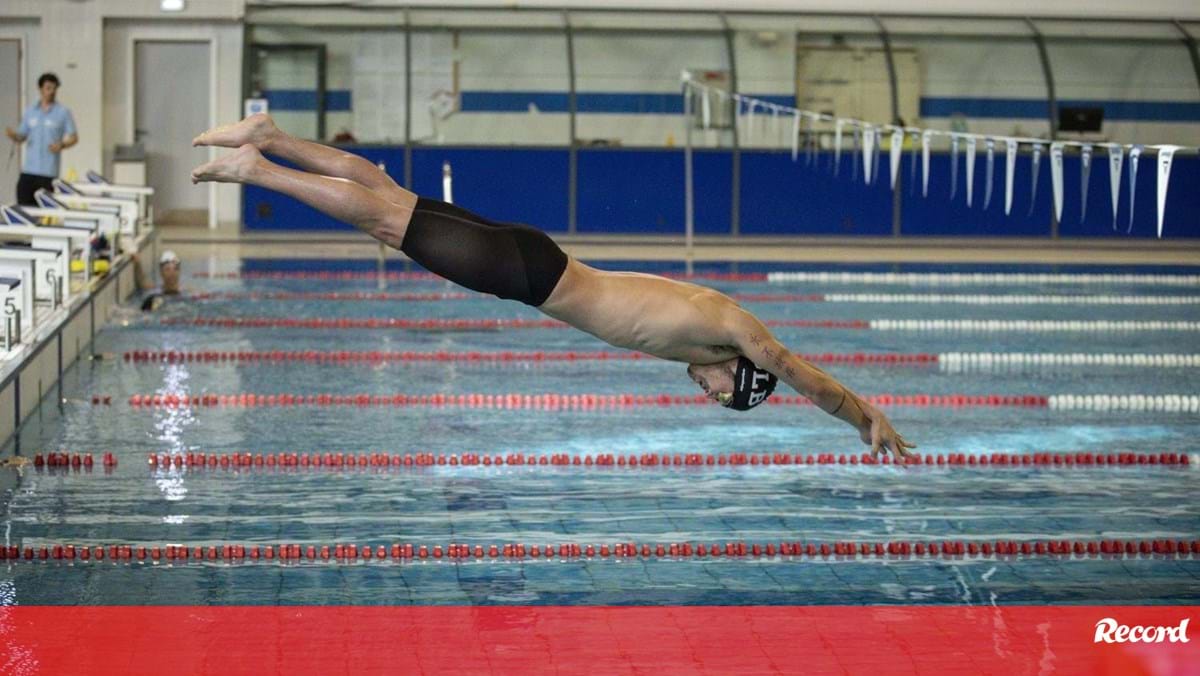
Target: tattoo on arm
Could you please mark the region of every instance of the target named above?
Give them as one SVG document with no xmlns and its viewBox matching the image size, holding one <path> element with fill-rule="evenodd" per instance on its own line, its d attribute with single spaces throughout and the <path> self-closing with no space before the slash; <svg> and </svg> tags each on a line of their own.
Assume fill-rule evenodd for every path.
<svg viewBox="0 0 1200 676">
<path fill-rule="evenodd" d="M 778 369 L 787 373 L 790 377 L 794 377 L 795 372 L 792 367 L 787 365 L 785 358 L 787 354 L 786 349 L 772 349 L 768 344 L 764 344 L 764 339 L 757 334 L 752 333 L 748 335 L 748 339 L 753 346 L 760 348 L 763 355 Z"/>
</svg>

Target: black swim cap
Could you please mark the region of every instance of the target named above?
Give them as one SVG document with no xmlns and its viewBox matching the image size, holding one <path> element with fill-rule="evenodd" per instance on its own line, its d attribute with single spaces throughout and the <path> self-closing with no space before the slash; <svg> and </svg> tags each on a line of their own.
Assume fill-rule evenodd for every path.
<svg viewBox="0 0 1200 676">
<path fill-rule="evenodd" d="M 725 407 L 741 411 L 746 411 L 762 403 L 774 390 L 778 381 L 777 377 L 769 372 L 759 368 L 750 360 L 744 357 L 739 357 L 735 371 L 734 378 L 735 383 L 732 400 Z"/>
</svg>

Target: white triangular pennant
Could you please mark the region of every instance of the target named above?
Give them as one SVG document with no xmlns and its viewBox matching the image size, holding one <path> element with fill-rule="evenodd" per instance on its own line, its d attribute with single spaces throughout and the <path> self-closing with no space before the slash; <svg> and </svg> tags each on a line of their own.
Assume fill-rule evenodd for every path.
<svg viewBox="0 0 1200 676">
<path fill-rule="evenodd" d="M 1122 145 L 1118 144 L 1109 144 L 1107 147 L 1108 153 L 1110 180 L 1110 197 L 1111 201 L 1113 218 L 1112 224 L 1114 232 L 1117 228 L 1117 223 L 1119 199 L 1120 182 L 1124 157 L 1124 150 Z"/>
<path fill-rule="evenodd" d="M 1011 211 L 1015 173 L 1015 164 L 1019 148 L 1018 140 L 1006 137 L 1005 141 L 1006 147 L 1005 151 L 1006 155 L 1005 160 L 1006 164 L 1005 185 L 1005 215 L 1010 215 Z"/>
<path fill-rule="evenodd" d="M 869 124 L 863 129 L 862 140 L 862 151 L 864 174 L 864 183 L 870 185 L 872 181 L 872 162 L 874 154 L 874 146 L 876 139 L 874 130 Z"/>
<path fill-rule="evenodd" d="M 843 128 L 846 121 L 840 118 L 835 121 L 834 156 L 834 176 L 837 176 L 840 170 L 840 164 L 843 140 Z"/>
<path fill-rule="evenodd" d="M 950 200 L 953 201 L 956 195 L 958 179 L 958 165 L 959 137 L 956 135 L 951 135 L 951 175 Z"/>
<path fill-rule="evenodd" d="M 881 164 L 882 131 L 880 127 L 875 127 L 873 131 L 874 139 L 874 145 L 871 175 L 871 183 L 877 183 Z"/>
<path fill-rule="evenodd" d="M 994 167 L 995 153 L 995 139 L 989 138 L 985 140 L 986 152 L 985 177 L 985 195 L 983 209 L 987 210 L 990 204 L 993 190 Z"/>
<path fill-rule="evenodd" d="M 798 159 L 800 131 L 800 122 L 801 116 L 799 111 L 794 111 L 793 118 L 791 140 L 791 158 L 794 164 Z"/>
<path fill-rule="evenodd" d="M 1051 173 L 1053 197 L 1056 220 L 1061 222 L 1063 203 L 1063 154 L 1064 144 L 1060 142 L 1051 143 L 1050 150 Z"/>
<path fill-rule="evenodd" d="M 890 156 L 891 182 L 891 188 L 895 190 L 903 146 L 904 132 L 900 129 L 894 129 L 891 136 L 891 145 L 889 149 Z"/>
<path fill-rule="evenodd" d="M 1174 154 L 1181 147 L 1172 145 L 1159 146 L 1158 156 L 1157 189 L 1157 231 L 1158 239 L 1162 237 L 1166 200 Z"/>
<path fill-rule="evenodd" d="M 974 170 L 977 140 L 974 136 L 967 137 L 966 158 L 966 203 L 968 207 L 972 207 L 973 195 L 973 184 Z"/>
<path fill-rule="evenodd" d="M 921 134 L 922 175 L 922 191 L 923 197 L 927 197 L 929 180 L 931 143 L 932 132 L 927 130 Z"/>
<path fill-rule="evenodd" d="M 860 161 L 860 156 L 863 143 L 862 138 L 862 129 L 856 125 L 853 129 L 852 139 L 853 147 L 851 154 L 851 181 L 857 180 Z"/>
<path fill-rule="evenodd" d="M 1032 215 L 1036 202 L 1038 190 L 1041 159 L 1044 148 L 1042 143 L 1034 143 L 1032 147 L 1031 166 L 1031 195 L 1029 209 L 1027 215 Z"/>
<path fill-rule="evenodd" d="M 1088 194 L 1090 181 L 1091 165 L 1093 146 L 1084 144 L 1080 149 L 1081 159 L 1081 206 L 1080 223 L 1086 220 Z"/>
<path fill-rule="evenodd" d="M 920 136 L 920 132 L 913 130 L 909 131 L 910 158 L 909 173 L 909 195 L 915 193 L 918 148 L 918 144 Z"/>
<path fill-rule="evenodd" d="M 1129 221 L 1127 229 L 1127 234 L 1131 232 L 1133 224 L 1136 192 L 1137 176 L 1140 157 L 1144 149 L 1142 145 L 1137 145 L 1132 148 L 1129 156 L 1130 166 L 1130 202 Z"/>
</svg>

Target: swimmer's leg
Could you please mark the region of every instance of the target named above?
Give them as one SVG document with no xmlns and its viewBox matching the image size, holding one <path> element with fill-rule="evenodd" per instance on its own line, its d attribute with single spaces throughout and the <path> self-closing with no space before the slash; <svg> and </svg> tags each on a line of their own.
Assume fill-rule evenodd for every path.
<svg viewBox="0 0 1200 676">
<path fill-rule="evenodd" d="M 215 146 L 236 148 L 248 144 L 255 146 L 263 153 L 280 157 L 311 173 L 350 180 L 379 193 L 383 198 L 410 209 L 416 204 L 416 195 L 400 186 L 386 173 L 363 157 L 326 145 L 296 138 L 278 129 L 268 114 L 260 113 L 248 117 L 236 123 L 213 128 L 197 136 L 193 141 L 193 146 Z M 491 227 L 514 225 L 490 220 L 449 203 L 422 199 L 423 208 Z"/>
<path fill-rule="evenodd" d="M 193 146 L 217 146 L 235 148 L 248 144 L 255 146 L 263 153 L 279 157 L 312 173 L 350 180 L 379 193 L 384 198 L 397 204 L 411 208 L 416 199 L 415 195 L 401 187 L 385 172 L 361 156 L 330 146 L 296 138 L 278 129 L 269 115 L 260 112 L 236 123 L 213 128 L 197 136 L 193 141 Z"/>
<path fill-rule="evenodd" d="M 528 226 L 495 224 L 462 209 L 434 200 L 414 199 L 411 207 L 390 202 L 368 188 L 349 180 L 318 175 L 282 167 L 264 158 L 253 145 L 246 144 L 232 154 L 196 168 L 192 173 L 193 181 L 236 182 L 264 187 L 297 199 L 337 219 L 348 222 L 386 244 L 399 249 L 428 270 L 470 289 L 539 306 L 549 297 L 567 267 L 568 257 L 546 234 Z"/>
<path fill-rule="evenodd" d="M 281 166 L 265 159 L 255 146 L 247 144 L 230 154 L 196 168 L 192 172 L 192 183 L 212 181 L 253 185 L 266 188 L 292 197 L 334 218 L 351 224 L 387 245 L 400 249 L 417 201 L 416 196 L 408 193 L 411 197 L 410 205 L 400 204 L 382 197 L 379 193 L 351 180 L 309 173 Z"/>
</svg>

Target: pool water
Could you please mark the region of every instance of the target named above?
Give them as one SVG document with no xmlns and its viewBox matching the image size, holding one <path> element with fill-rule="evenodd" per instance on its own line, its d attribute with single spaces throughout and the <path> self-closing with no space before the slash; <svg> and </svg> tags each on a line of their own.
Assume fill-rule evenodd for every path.
<svg viewBox="0 0 1200 676">
<path fill-rule="evenodd" d="M 277 299 L 263 293 L 375 292 L 373 280 L 186 278 L 188 293 L 216 295 L 172 304 L 155 317 L 130 309 L 97 336 L 95 351 L 111 358 L 81 362 L 66 373 L 62 409 L 49 400 L 19 435 L 20 454 L 60 450 L 115 454 L 120 464 L 111 473 L 2 469 L 6 544 L 297 544 L 596 543 L 949 540 L 1152 539 L 1193 540 L 1200 536 L 1197 467 L 960 468 L 829 465 L 577 470 L 568 467 L 446 466 L 376 470 L 279 471 L 263 468 L 193 471 L 147 467 L 147 454 L 319 452 L 597 454 L 604 453 L 859 453 L 864 449 L 854 430 L 811 407 L 777 406 L 740 414 L 711 406 L 632 407 L 613 410 L 554 411 L 419 407 L 130 408 L 131 394 L 572 394 L 695 395 L 682 365 L 652 360 L 521 362 L 310 362 L 132 363 L 119 358 L 127 351 L 595 351 L 609 348 L 584 333 L 562 329 L 453 330 L 210 328 L 178 323 L 194 317 L 541 318 L 533 308 L 481 296 L 430 301 Z M 331 563 L 10 562 L 0 574 L 0 602 L 11 604 L 1192 604 L 1200 602 L 1200 557 L 935 557 L 611 558 Z M 888 407 L 894 426 L 924 454 L 1065 451 L 1195 453 L 1200 416 L 1192 412 L 1052 410 L 1044 407 Z M 859 394 L 1053 395 L 1058 394 L 1196 394 L 1196 367 L 1072 366 L 950 370 L 935 364 L 824 365 Z M 775 334 L 796 353 L 1194 353 L 1195 331 L 998 332 L 784 328 Z M 1200 304 L 1128 304 L 991 305 L 746 301 L 744 305 L 765 319 L 994 319 L 1200 321 Z M 1200 295 L 1187 286 L 1065 284 L 938 288 L 882 284 L 785 284 L 720 280 L 703 282 L 729 293 Z M 460 291 L 444 281 L 390 281 L 390 292 L 436 293 Z M 112 396 L 113 406 L 92 406 L 92 396 Z M 184 271 L 203 269 L 204 261 L 184 261 Z"/>
</svg>

